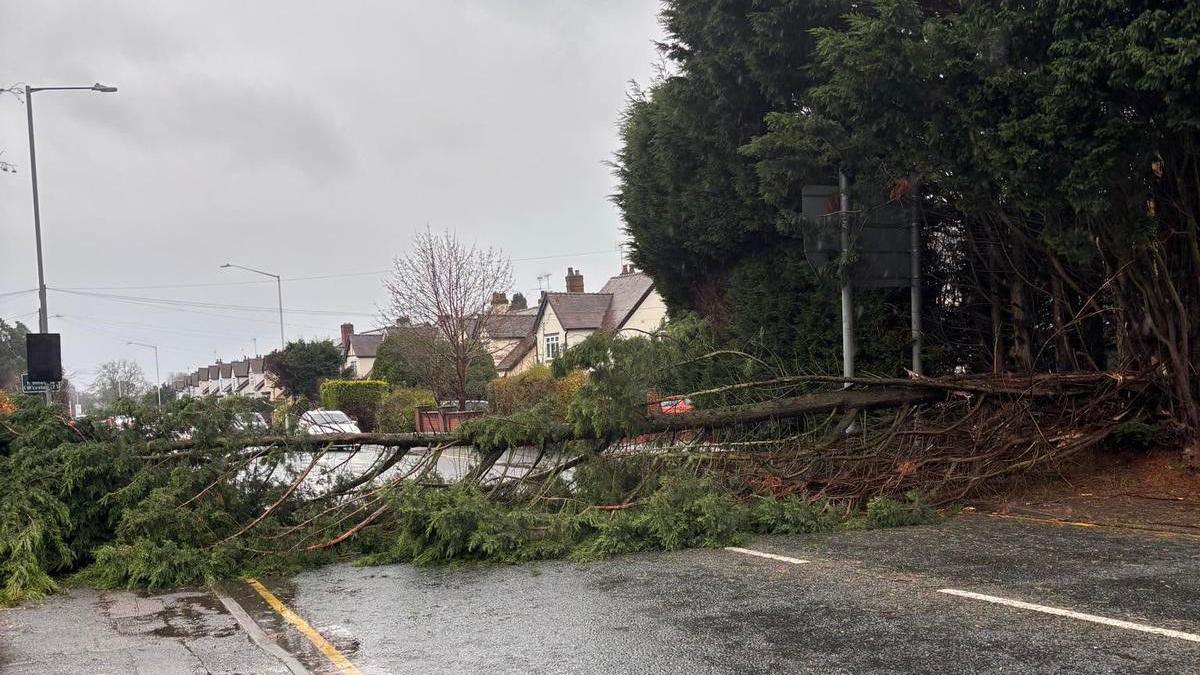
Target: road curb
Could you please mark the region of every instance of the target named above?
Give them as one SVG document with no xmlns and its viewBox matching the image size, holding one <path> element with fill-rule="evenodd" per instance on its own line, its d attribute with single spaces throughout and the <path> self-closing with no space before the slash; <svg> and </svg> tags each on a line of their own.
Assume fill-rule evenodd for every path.
<svg viewBox="0 0 1200 675">
<path fill-rule="evenodd" d="M 312 675 L 312 671 L 303 665 L 299 660 L 273 640 L 233 598 L 214 585 L 211 590 L 233 617 L 254 643 L 264 651 L 283 663 L 293 675 Z"/>
</svg>

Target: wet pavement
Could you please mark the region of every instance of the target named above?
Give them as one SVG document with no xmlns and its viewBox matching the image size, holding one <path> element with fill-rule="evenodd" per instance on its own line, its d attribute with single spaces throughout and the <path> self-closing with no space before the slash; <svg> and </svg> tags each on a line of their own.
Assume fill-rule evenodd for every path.
<svg viewBox="0 0 1200 675">
<path fill-rule="evenodd" d="M 282 663 L 254 645 L 210 590 L 194 590 L 155 595 L 122 591 L 108 592 L 72 589 L 34 607 L 0 610 L 0 673 L 58 674 L 91 673 L 201 674 L 206 673 L 289 673 Z"/>
<path fill-rule="evenodd" d="M 825 535 L 759 538 L 744 545 L 753 550 L 811 562 L 801 564 L 718 549 L 636 555 L 585 564 L 562 561 L 529 565 L 443 568 L 329 566 L 285 580 L 263 579 L 265 587 L 363 673 L 553 672 L 718 673 L 981 673 L 1200 673 L 1200 623 L 1200 539 L 1023 522 L 966 514 L 936 526 Z M 187 625 L 182 609 L 167 617 L 135 606 L 134 620 L 122 619 L 101 595 L 73 594 L 32 610 L 0 611 L 0 669 L 4 672 L 135 672 L 128 664 L 142 665 L 142 672 L 284 672 L 220 614 L 219 605 L 206 604 L 199 623 L 209 633 L 204 640 L 162 633 Z M 228 588 L 257 624 L 314 672 L 340 672 L 311 639 L 243 583 Z M 1138 630 L 943 593 L 944 588 L 1137 623 Z M 70 645 L 110 649 L 77 661 L 48 660 L 54 639 Z M 208 662 L 205 641 L 238 647 Z M 176 658 L 187 665 L 175 670 L 154 670 Z M 15 640 L 9 638 L 8 624 L 18 624 Z M 92 618 L 80 614 L 90 600 Z M 60 617 L 68 626 L 48 625 Z"/>
</svg>

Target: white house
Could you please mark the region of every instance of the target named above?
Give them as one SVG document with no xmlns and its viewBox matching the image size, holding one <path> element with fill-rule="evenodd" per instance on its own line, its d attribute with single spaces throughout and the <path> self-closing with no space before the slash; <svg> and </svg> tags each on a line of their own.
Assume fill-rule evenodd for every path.
<svg viewBox="0 0 1200 675">
<path fill-rule="evenodd" d="M 360 334 L 355 334 L 353 324 L 345 323 L 340 326 L 341 334 L 341 347 L 344 360 L 344 366 L 354 379 L 367 379 L 373 369 L 378 347 L 384 339 L 386 329 L 378 329 Z"/>
<path fill-rule="evenodd" d="M 650 334 L 659 328 L 666 319 L 666 307 L 651 278 L 626 264 L 620 274 L 609 279 L 599 292 L 585 293 L 582 274 L 569 267 L 566 278 L 567 292 L 544 292 L 533 317 L 532 331 L 512 345 L 497 363 L 497 369 L 501 376 L 519 373 L 537 363 L 549 363 L 566 349 L 578 344 L 597 331 L 612 331 L 623 336 Z"/>
</svg>

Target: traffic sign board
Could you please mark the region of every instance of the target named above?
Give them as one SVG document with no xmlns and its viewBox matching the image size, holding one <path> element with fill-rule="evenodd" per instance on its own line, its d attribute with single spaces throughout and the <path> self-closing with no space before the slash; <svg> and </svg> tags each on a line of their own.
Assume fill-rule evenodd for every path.
<svg viewBox="0 0 1200 675">
<path fill-rule="evenodd" d="M 21 374 L 21 382 L 22 392 L 28 394 L 43 394 L 47 392 L 54 392 L 59 390 L 59 382 L 53 382 L 30 381 L 27 373 Z"/>
</svg>

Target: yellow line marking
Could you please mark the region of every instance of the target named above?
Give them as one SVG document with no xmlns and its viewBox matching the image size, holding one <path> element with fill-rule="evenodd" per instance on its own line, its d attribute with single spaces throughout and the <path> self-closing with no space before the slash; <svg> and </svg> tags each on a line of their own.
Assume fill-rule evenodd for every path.
<svg viewBox="0 0 1200 675">
<path fill-rule="evenodd" d="M 301 617 L 289 608 L 257 579 L 250 578 L 245 581 L 278 613 L 304 635 L 313 645 L 319 649 L 340 672 L 349 675 L 363 675 L 361 671 L 331 643 Z"/>
<path fill-rule="evenodd" d="M 993 513 L 984 514 L 994 518 L 1015 520 L 1021 522 L 1029 522 L 1061 526 L 1092 528 L 1112 529 L 1153 535 L 1165 538 L 1176 538 L 1200 540 L 1200 535 L 1124 524 L 1111 524 L 1077 521 L 1071 521 L 1031 516 Z"/>
</svg>

